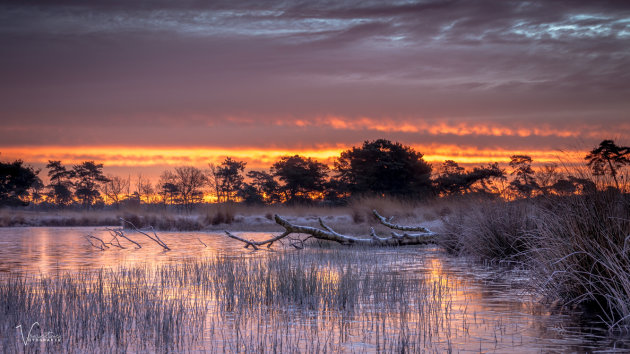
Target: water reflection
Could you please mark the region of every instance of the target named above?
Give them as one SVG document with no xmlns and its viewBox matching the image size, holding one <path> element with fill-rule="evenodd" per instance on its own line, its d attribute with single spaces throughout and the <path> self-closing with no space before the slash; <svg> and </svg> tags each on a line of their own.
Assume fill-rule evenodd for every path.
<svg viewBox="0 0 630 354">
<path fill-rule="evenodd" d="M 188 232 L 184 233 L 160 232 L 160 238 L 170 245 L 176 245 L 172 251 L 164 252 L 161 247 L 139 233 L 129 232 L 128 236 L 141 244 L 142 248 L 138 249 L 131 243 L 121 239 L 121 243 L 126 249 L 111 247 L 105 251 L 100 251 L 91 246 L 85 237 L 89 233 L 107 242 L 111 239 L 110 233 L 103 228 L 85 227 L 57 228 L 37 227 L 30 228 L 0 228 L 0 272 L 12 272 L 46 274 L 54 274 L 60 271 L 72 271 L 104 267 L 130 266 L 144 264 L 176 263 L 188 258 L 200 256 L 211 256 L 219 254 L 247 254 L 252 253 L 219 233 Z M 248 238 L 263 237 L 255 233 L 241 233 Z"/>
<path fill-rule="evenodd" d="M 256 349 L 246 344 L 267 345 L 267 338 L 283 340 L 284 347 L 305 350 L 325 349 L 334 351 L 369 352 L 400 348 L 400 341 L 413 341 L 412 350 L 489 352 L 589 351 L 628 347 L 628 340 L 609 337 L 600 327 L 578 322 L 577 313 L 555 312 L 537 303 L 517 279 L 524 279 L 524 273 L 516 271 L 507 272 L 474 264 L 460 258 L 447 257 L 440 249 L 423 247 L 366 249 L 349 248 L 307 249 L 302 251 L 258 252 L 253 253 L 222 234 L 161 232 L 160 236 L 173 250 L 168 252 L 142 235 L 131 233 L 130 237 L 143 244 L 140 250 L 124 240 L 125 249 L 111 248 L 104 251 L 95 250 L 83 237 L 89 233 L 108 241 L 111 236 L 103 228 L 0 228 L 0 272 L 56 275 L 65 271 L 74 272 L 103 268 L 143 267 L 152 278 L 144 283 L 157 282 L 160 286 L 160 298 L 167 301 L 181 299 L 207 304 L 203 338 L 195 349 L 237 350 Z M 289 259 L 279 258 L 278 262 L 289 262 L 289 269 L 304 267 L 307 277 L 292 276 L 308 285 L 309 279 L 314 279 L 321 296 L 313 300 L 304 296 L 291 299 L 292 289 L 280 289 L 287 283 L 269 278 L 277 264 L 266 260 L 288 252 Z M 203 259 L 214 258 L 221 255 L 229 256 L 234 262 L 203 263 Z M 264 234 L 242 233 L 245 238 L 263 238 Z M 354 292 L 344 295 L 345 286 Z M 277 293 L 286 294 L 278 301 Z M 338 296 L 357 297 L 349 300 Z M 225 274 L 235 275 L 233 280 Z"/>
</svg>

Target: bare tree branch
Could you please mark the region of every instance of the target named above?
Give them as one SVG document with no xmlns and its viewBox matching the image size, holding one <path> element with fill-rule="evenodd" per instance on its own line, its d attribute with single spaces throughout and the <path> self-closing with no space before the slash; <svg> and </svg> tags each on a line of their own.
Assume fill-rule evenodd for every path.
<svg viewBox="0 0 630 354">
<path fill-rule="evenodd" d="M 110 231 L 110 235 L 112 235 L 113 236 L 111 240 L 108 243 L 109 245 L 120 248 L 121 249 L 125 249 L 125 247 L 121 245 L 116 233 Z M 114 242 L 115 240 L 115 244 Z"/>
<path fill-rule="evenodd" d="M 138 243 L 127 236 L 125 235 L 123 230 L 111 229 L 112 228 L 107 228 L 105 229 L 111 233 L 114 233 L 116 236 L 121 237 L 134 244 L 135 244 L 138 249 L 143 247 Z"/>
<path fill-rule="evenodd" d="M 89 234 L 85 236 L 85 237 L 92 246 L 102 251 L 106 250 L 105 249 L 105 248 L 109 248 L 103 240 L 95 236 Z M 94 239 L 100 242 L 100 244 L 94 244 L 91 239 Z"/>
<path fill-rule="evenodd" d="M 120 218 L 120 220 L 130 225 L 134 228 L 134 230 L 146 236 L 155 242 L 166 250 L 171 250 L 158 236 L 156 232 L 154 230 L 152 226 L 151 229 L 153 231 L 155 238 L 137 228 L 133 223 L 123 218 Z"/>
</svg>

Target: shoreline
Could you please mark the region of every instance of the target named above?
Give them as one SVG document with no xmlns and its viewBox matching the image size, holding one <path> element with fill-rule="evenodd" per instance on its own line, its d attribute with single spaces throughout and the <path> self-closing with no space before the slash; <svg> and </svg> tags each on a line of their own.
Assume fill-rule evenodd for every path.
<svg viewBox="0 0 630 354">
<path fill-rule="evenodd" d="M 140 228 L 154 227 L 157 231 L 169 232 L 188 231 L 229 231 L 270 232 L 281 231 L 283 228 L 275 223 L 272 215 L 277 214 L 296 224 L 319 227 L 319 217 L 336 231 L 353 235 L 362 234 L 368 236 L 371 227 L 375 227 L 378 231 L 381 225 L 372 215 L 372 210 L 376 209 L 388 217 L 393 217 L 397 223 L 407 225 L 421 225 L 433 229 L 442 225 L 441 217 L 433 206 L 409 207 L 404 205 L 386 206 L 365 205 L 358 207 L 340 207 L 336 208 L 320 207 L 290 207 L 282 206 L 250 207 L 237 205 L 229 207 L 216 206 L 187 213 L 172 211 L 149 211 L 111 210 L 89 211 L 59 210 L 44 211 L 0 209 L 0 227 L 97 227 L 101 226 L 120 227 L 122 217 Z"/>
</svg>

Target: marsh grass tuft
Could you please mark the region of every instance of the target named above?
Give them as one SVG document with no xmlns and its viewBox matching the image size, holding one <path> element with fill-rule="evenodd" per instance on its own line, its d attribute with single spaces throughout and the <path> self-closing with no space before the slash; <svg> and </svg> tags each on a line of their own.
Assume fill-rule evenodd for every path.
<svg viewBox="0 0 630 354">
<path fill-rule="evenodd" d="M 560 201 L 539 206 L 538 221 L 528 240 L 533 250 L 531 263 L 535 264 L 534 270 L 538 272 L 538 287 L 551 298 L 563 299 L 567 304 L 581 305 L 598 313 L 611 329 L 630 328 L 630 196 L 613 191 L 594 193 L 587 196 L 573 196 L 564 198 Z"/>
<path fill-rule="evenodd" d="M 449 252 L 462 255 L 470 255 L 484 260 L 503 261 L 520 261 L 529 247 L 526 237 L 534 224 L 533 206 L 527 201 L 505 202 L 501 201 L 485 200 L 459 204 L 456 212 L 445 219 L 441 243 Z"/>
<path fill-rule="evenodd" d="M 481 200 L 471 205 L 462 205 L 451 215 L 445 219 L 442 243 L 448 251 L 462 255 L 468 255 L 484 260 L 513 263 L 531 270 L 533 287 L 551 302 L 559 301 L 564 305 L 578 306 L 599 317 L 612 329 L 629 329 L 630 323 L 630 196 L 613 190 L 578 195 L 540 197 L 535 199 L 510 202 Z"/>
<path fill-rule="evenodd" d="M 24 350 L 26 346 L 43 348 L 55 352 L 62 348 L 66 352 L 85 352 L 97 350 L 124 351 L 133 348 L 139 350 L 177 350 L 195 340 L 203 330 L 205 314 L 204 303 L 194 298 L 172 296 L 172 289 L 158 286 L 144 268 L 124 269 L 104 270 L 58 275 L 50 277 L 34 277 L 11 274 L 0 281 L 0 323 L 3 331 L 2 346 L 5 352 Z M 15 326 L 20 324 L 27 329 L 36 321 L 41 325 L 35 331 L 51 332 L 61 337 L 61 343 L 23 343 L 17 332 L 14 337 Z M 184 336 L 184 329 L 190 335 Z"/>
</svg>

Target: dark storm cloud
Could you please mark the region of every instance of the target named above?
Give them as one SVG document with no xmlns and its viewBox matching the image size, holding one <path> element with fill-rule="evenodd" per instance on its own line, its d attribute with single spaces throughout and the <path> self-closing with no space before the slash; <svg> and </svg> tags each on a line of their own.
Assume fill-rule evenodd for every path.
<svg viewBox="0 0 630 354">
<path fill-rule="evenodd" d="M 240 138 L 233 128 L 240 120 L 241 140 L 263 144 L 271 139 L 283 139 L 286 144 L 314 144 L 325 140 L 350 144 L 381 133 L 367 128 L 350 132 L 325 126 L 299 130 L 274 126 L 278 120 L 314 120 L 322 116 L 385 118 L 409 122 L 449 120 L 523 126 L 550 123 L 560 129 L 594 122 L 611 126 L 630 118 L 630 3 L 626 1 L 364 1 L 263 1 L 98 1 L 4 1 L 0 7 L 0 43 L 5 53 L 0 58 L 0 133 L 4 144 L 111 144 L 154 143 L 156 139 L 183 144 L 217 141 L 226 144 Z M 413 138 L 398 132 L 393 138 L 492 145 L 518 142 L 522 146 L 550 145 L 551 137 L 493 140 L 484 137 L 416 134 Z M 630 133 L 611 128 L 611 133 Z"/>
</svg>

